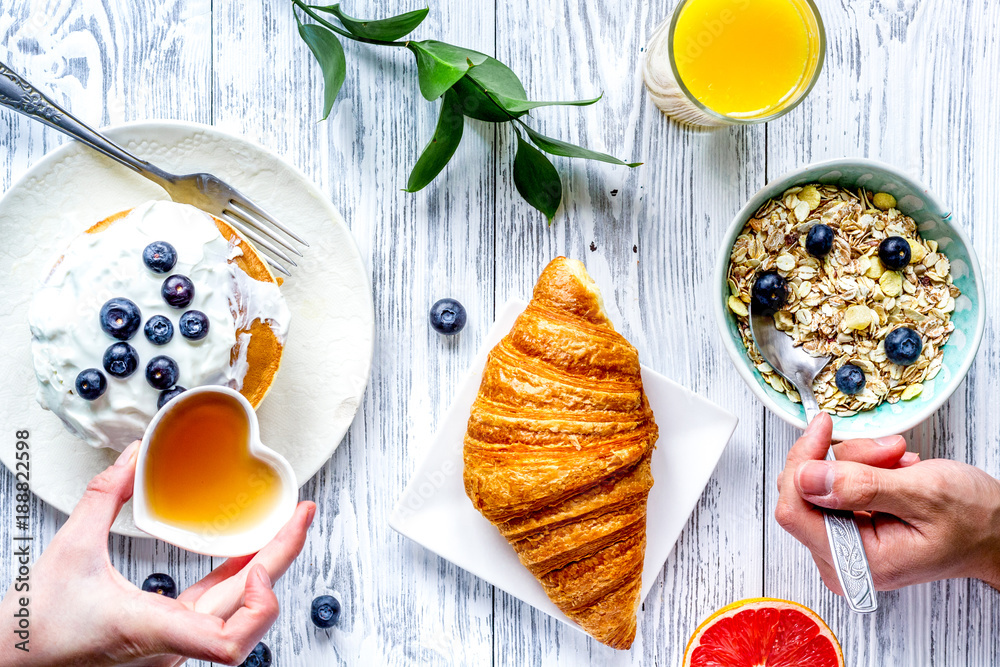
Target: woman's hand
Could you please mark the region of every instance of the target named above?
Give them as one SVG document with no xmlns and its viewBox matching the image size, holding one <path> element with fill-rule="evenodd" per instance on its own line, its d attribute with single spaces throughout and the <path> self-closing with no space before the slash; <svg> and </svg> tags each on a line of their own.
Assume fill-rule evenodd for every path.
<svg viewBox="0 0 1000 667">
<path fill-rule="evenodd" d="M 870 440 L 848 440 L 834 447 L 838 462 L 823 461 L 831 442 L 832 421 L 826 413 L 819 414 L 789 452 L 785 468 L 778 478 L 779 497 L 775 513 L 777 522 L 810 550 L 826 586 L 838 595 L 842 593 L 833 565 L 821 507 L 854 511 L 877 590 L 890 590 L 913 584 L 958 577 L 981 578 L 996 588 L 1000 587 L 1000 482 L 976 467 L 940 458 L 921 462 L 913 452 L 905 452 L 905 440 L 900 436 Z"/>
<path fill-rule="evenodd" d="M 16 650 L 11 639 L 0 643 L 0 664 L 17 666 L 80 665 L 142 665 L 175 666 L 190 657 L 230 665 L 239 665 L 277 618 L 280 609 L 271 583 L 282 575 L 301 550 L 315 511 L 315 504 L 304 501 L 274 540 L 256 554 L 228 560 L 174 599 L 140 590 L 115 570 L 110 561 L 107 541 L 112 523 L 132 493 L 138 442 L 123 451 L 116 463 L 94 478 L 69 518 L 31 568 L 31 591 L 25 594 L 10 590 L 0 606 L 0 635 L 13 638 L 13 615 L 18 596 L 30 597 L 30 653 Z"/>
</svg>

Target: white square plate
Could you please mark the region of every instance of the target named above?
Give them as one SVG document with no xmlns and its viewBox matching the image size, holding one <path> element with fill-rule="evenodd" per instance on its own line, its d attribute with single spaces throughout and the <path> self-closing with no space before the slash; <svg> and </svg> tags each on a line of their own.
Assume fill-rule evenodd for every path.
<svg viewBox="0 0 1000 667">
<path fill-rule="evenodd" d="M 458 388 L 455 399 L 445 415 L 427 453 L 403 492 L 388 521 L 393 529 L 431 551 L 544 612 L 578 629 L 548 598 L 540 584 L 520 562 L 515 552 L 494 526 L 475 509 L 465 493 L 463 479 L 463 443 L 472 404 L 477 395 L 488 353 L 510 330 L 527 303 L 521 300 L 511 300 L 502 308 L 481 349 Z M 654 484 L 647 500 L 647 541 L 640 599 L 644 600 L 696 504 L 736 426 L 738 418 L 643 365 L 642 372 L 643 385 L 660 431 L 651 462 Z"/>
</svg>

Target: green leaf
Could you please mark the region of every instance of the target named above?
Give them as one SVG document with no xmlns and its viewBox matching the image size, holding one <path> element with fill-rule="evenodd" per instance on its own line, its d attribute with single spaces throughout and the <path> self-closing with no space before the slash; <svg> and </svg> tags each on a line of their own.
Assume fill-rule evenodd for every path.
<svg viewBox="0 0 1000 667">
<path fill-rule="evenodd" d="M 461 140 L 464 127 L 464 119 L 457 94 L 452 89 L 445 92 L 440 114 L 434 135 L 430 142 L 425 148 L 411 172 L 405 191 L 416 192 L 428 185 L 444 168 L 455 152 Z"/>
<path fill-rule="evenodd" d="M 519 193 L 529 204 L 543 213 L 551 224 L 562 198 L 562 184 L 558 173 L 552 164 L 544 154 L 522 138 L 518 132 L 518 146 L 514 161 L 513 174 L 514 183 Z"/>
<path fill-rule="evenodd" d="M 514 113 L 522 113 L 538 107 L 558 105 L 575 106 L 585 106 L 593 104 L 601 99 L 603 95 L 587 100 L 563 101 L 531 101 L 523 99 L 510 97 L 496 93 L 491 93 L 491 97 L 501 106 L 508 111 Z"/>
<path fill-rule="evenodd" d="M 489 122 L 507 122 L 522 115 L 527 112 L 510 112 L 496 102 L 494 95 L 499 95 L 504 97 L 523 98 L 527 96 L 519 79 L 510 68 L 495 59 L 488 57 L 483 63 L 470 70 L 467 76 L 455 83 L 454 88 L 459 94 L 463 107 L 463 112 L 469 117 Z"/>
<path fill-rule="evenodd" d="M 543 106 L 558 105 L 570 105 L 583 106 L 592 104 L 600 100 L 602 96 L 590 100 L 568 101 L 529 101 L 522 83 L 515 73 L 507 66 L 492 58 L 487 58 L 483 63 L 469 72 L 467 78 L 475 82 L 477 90 L 471 90 L 472 86 L 464 80 L 456 84 L 461 90 L 465 105 L 471 108 L 472 113 L 467 113 L 470 117 L 493 122 L 504 122 L 521 116 L 531 109 Z"/>
<path fill-rule="evenodd" d="M 608 154 L 595 151 L 545 136 L 522 124 L 532 141 L 542 150 L 554 155 L 577 158 L 581 158 L 601 161 L 617 165 L 628 166 L 632 168 L 640 166 L 642 162 L 627 163 Z"/>
<path fill-rule="evenodd" d="M 319 25 L 299 23 L 298 28 L 300 36 L 306 43 L 320 65 L 324 76 L 324 114 L 322 120 L 327 119 L 332 109 L 333 104 L 338 95 L 346 76 L 346 61 L 342 45 L 333 32 Z"/>
<path fill-rule="evenodd" d="M 469 77 L 465 76 L 455 83 L 450 90 L 456 91 L 462 111 L 466 116 L 479 120 L 498 123 L 507 122 L 520 115 L 507 112 L 501 107 L 483 90 L 481 86 Z"/>
<path fill-rule="evenodd" d="M 352 34 L 364 38 L 383 41 L 394 41 L 410 33 L 422 22 L 429 12 L 428 8 L 413 11 L 385 19 L 374 20 L 354 18 L 344 13 L 339 3 L 331 6 L 310 6 L 310 8 L 326 12 L 335 15 Z"/>
<path fill-rule="evenodd" d="M 471 68 L 481 65 L 488 57 L 481 53 L 434 40 L 425 40 L 418 42 L 408 42 L 407 47 L 415 54 L 418 70 L 419 85 L 421 93 L 428 100 L 436 99 L 463 77 Z"/>
<path fill-rule="evenodd" d="M 469 75 L 489 93 L 517 99 L 526 99 L 526 92 L 520 80 L 514 72 L 508 67 L 494 58 L 488 57 Z"/>
</svg>

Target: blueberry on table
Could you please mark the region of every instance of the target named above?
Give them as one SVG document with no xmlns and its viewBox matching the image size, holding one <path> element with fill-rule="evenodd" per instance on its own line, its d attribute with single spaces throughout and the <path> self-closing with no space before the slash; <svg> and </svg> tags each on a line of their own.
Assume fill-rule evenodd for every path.
<svg viewBox="0 0 1000 667">
<path fill-rule="evenodd" d="M 179 370 L 175 361 L 169 357 L 161 355 L 152 358 L 147 364 L 145 373 L 147 381 L 154 389 L 165 390 L 176 385 L 179 375 Z"/>
<path fill-rule="evenodd" d="M 905 238 L 898 236 L 890 236 L 881 241 L 879 245 L 878 252 L 879 258 L 884 266 L 891 270 L 901 270 L 909 264 L 911 257 L 911 248 L 909 243 Z"/>
<path fill-rule="evenodd" d="M 92 401 L 103 395 L 107 387 L 107 382 L 103 373 L 100 370 L 93 368 L 82 370 L 78 375 L 75 382 L 75 387 L 78 395 L 85 400 Z"/>
<path fill-rule="evenodd" d="M 194 286 L 191 280 L 186 276 L 174 274 L 168 277 L 164 280 L 161 289 L 161 294 L 165 302 L 171 306 L 177 308 L 183 308 L 187 306 L 192 302 L 195 292 Z"/>
<path fill-rule="evenodd" d="M 772 315 L 782 309 L 787 302 L 788 294 L 787 281 L 774 271 L 769 271 L 759 275 L 754 282 L 751 292 L 752 309 L 755 314 Z"/>
<path fill-rule="evenodd" d="M 169 575 L 162 573 L 154 573 L 147 577 L 142 583 L 141 588 L 144 591 L 158 594 L 171 598 L 176 598 L 178 593 L 176 585 L 173 579 Z"/>
<path fill-rule="evenodd" d="M 270 650 L 267 645 L 262 642 L 258 643 L 239 667 L 271 667 L 272 663 L 272 655 Z"/>
<path fill-rule="evenodd" d="M 338 599 L 329 595 L 321 595 L 314 599 L 311 606 L 311 620 L 319 628 L 326 629 L 335 625 L 339 620 L 341 610 L 341 606 Z"/>
<path fill-rule="evenodd" d="M 845 364 L 838 369 L 835 376 L 835 381 L 839 390 L 846 395 L 854 395 L 859 393 L 864 389 L 866 382 L 866 378 L 863 371 L 857 366 L 853 364 Z"/>
<path fill-rule="evenodd" d="M 922 351 L 923 344 L 920 335 L 911 328 L 900 327 L 890 332 L 886 337 L 884 343 L 886 356 L 890 362 L 900 365 L 910 365 L 917 361 Z"/>
<path fill-rule="evenodd" d="M 100 314 L 100 323 L 103 330 L 114 338 L 123 341 L 131 339 L 141 324 L 142 319 L 140 310 L 136 304 L 128 299 L 119 297 L 108 300 L 102 307 Z"/>
<path fill-rule="evenodd" d="M 177 254 L 175 248 L 170 244 L 164 241 L 155 241 L 146 246 L 142 253 L 143 261 L 148 268 L 154 272 L 159 273 L 165 273 L 171 270 L 177 262 Z"/>
<path fill-rule="evenodd" d="M 167 403 L 174 398 L 185 391 L 186 391 L 186 388 L 181 386 L 174 386 L 174 387 L 161 391 L 157 401 L 157 408 L 160 409 Z"/>
<path fill-rule="evenodd" d="M 127 343 L 121 342 L 114 344 L 107 348 L 103 358 L 103 366 L 106 372 L 117 378 L 124 378 L 128 377 L 134 373 L 138 366 L 139 360 L 138 354 L 134 348 Z"/>
<path fill-rule="evenodd" d="M 144 333 L 147 339 L 154 345 L 164 345 L 172 339 L 173 333 L 173 326 L 169 318 L 161 315 L 155 315 L 145 322 Z"/>
<path fill-rule="evenodd" d="M 467 314 L 464 306 L 456 300 L 449 298 L 444 298 L 434 303 L 431 308 L 429 314 L 430 323 L 433 329 L 442 335 L 453 335 L 459 333 L 465 326 L 467 319 Z"/>
<path fill-rule="evenodd" d="M 834 237 L 835 234 L 832 228 L 824 224 L 816 224 L 811 228 L 807 234 L 805 242 L 805 247 L 808 253 L 818 258 L 823 258 L 832 250 Z"/>
<path fill-rule="evenodd" d="M 203 312 L 196 310 L 191 310 L 182 314 L 179 320 L 179 328 L 181 335 L 190 340 L 200 340 L 206 337 L 209 331 L 209 322 L 208 318 Z"/>
</svg>

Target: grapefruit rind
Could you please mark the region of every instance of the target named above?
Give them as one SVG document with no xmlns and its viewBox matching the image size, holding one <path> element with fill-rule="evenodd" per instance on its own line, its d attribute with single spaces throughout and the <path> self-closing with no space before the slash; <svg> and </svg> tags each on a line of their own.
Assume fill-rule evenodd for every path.
<svg viewBox="0 0 1000 667">
<path fill-rule="evenodd" d="M 694 650 L 700 646 L 700 641 L 705 632 L 725 617 L 733 616 L 742 611 L 757 609 L 773 609 L 777 610 L 788 609 L 800 612 L 816 623 L 820 630 L 819 634 L 828 638 L 836 653 L 838 667 L 844 667 L 844 660 L 841 647 L 836 637 L 822 618 L 812 610 L 798 603 L 787 600 L 776 598 L 761 597 L 741 600 L 731 603 L 719 609 L 701 622 L 689 640 L 684 653 L 683 667 L 691 667 L 691 661 Z"/>
</svg>

